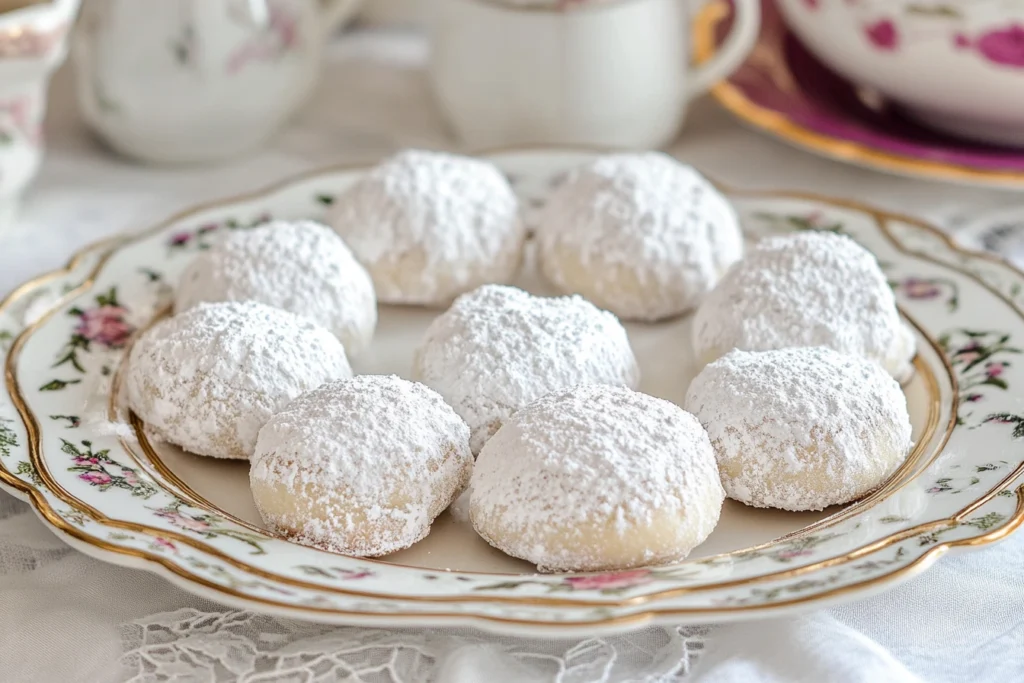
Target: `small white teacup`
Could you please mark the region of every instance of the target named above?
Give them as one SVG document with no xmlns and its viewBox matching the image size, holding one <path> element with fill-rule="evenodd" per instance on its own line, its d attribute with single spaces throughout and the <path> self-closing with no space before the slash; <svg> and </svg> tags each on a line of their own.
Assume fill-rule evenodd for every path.
<svg viewBox="0 0 1024 683">
<path fill-rule="evenodd" d="M 738 67 L 756 41 L 760 20 L 760 0 L 737 0 L 732 32 L 713 60 L 694 69 L 689 67 L 689 14 L 684 0 L 535 0 L 434 0 L 433 11 L 428 14 L 432 32 L 430 79 L 438 103 L 463 142 L 472 147 L 537 144 L 588 145 L 634 148 L 659 148 L 673 139 L 683 122 L 689 101 Z"/>
</svg>

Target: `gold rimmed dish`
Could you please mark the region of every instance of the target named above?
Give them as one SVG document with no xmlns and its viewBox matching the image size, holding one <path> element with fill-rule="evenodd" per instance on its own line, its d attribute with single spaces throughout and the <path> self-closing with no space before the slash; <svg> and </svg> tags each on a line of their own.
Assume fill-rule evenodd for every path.
<svg viewBox="0 0 1024 683">
<path fill-rule="evenodd" d="M 921 571 L 948 548 L 980 545 L 1005 536 L 1024 520 L 1024 497 L 1014 489 L 1024 464 L 1014 453 L 1014 390 L 1024 379 L 1014 364 L 1017 343 L 1024 344 L 1024 275 L 1002 262 L 958 249 L 942 233 L 919 222 L 840 200 L 788 193 L 750 193 L 728 189 L 750 237 L 800 229 L 842 230 L 876 253 L 918 338 L 917 373 L 905 388 L 917 443 L 906 464 L 878 491 L 859 502 L 817 515 L 752 510 L 731 502 L 716 533 L 683 564 L 603 574 L 546 575 L 494 551 L 454 516 L 441 518 L 428 538 L 408 551 L 374 561 L 344 557 L 296 545 L 264 531 L 248 494 L 246 464 L 205 460 L 147 438 L 142 422 L 125 412 L 119 398 L 119 373 L 133 333 L 166 312 L 167 295 L 184 265 L 220 231 L 240 230 L 273 218 L 322 218 L 334 195 L 362 173 L 358 167 L 314 172 L 261 191 L 184 213 L 16 291 L 0 311 L 0 329 L 14 339 L 6 353 L 6 384 L 0 407 L 6 454 L 0 450 L 0 477 L 5 488 L 29 499 L 49 525 L 76 547 L 105 560 L 158 571 L 190 590 L 232 605 L 321 621 L 400 625 L 454 623 L 525 634 L 552 629 L 563 635 L 632 629 L 652 621 L 711 621 L 780 613 L 861 596 Z M 679 401 L 696 366 L 686 357 L 667 365 L 667 349 L 688 337 L 686 318 L 657 325 L 630 325 L 628 331 L 648 380 L 642 390 Z M 357 371 L 408 373 L 412 344 L 437 311 L 382 307 L 376 347 L 356 364 Z M 594 155 L 586 151 L 532 150 L 490 154 L 526 199 L 540 202 L 556 177 Z M 18 311 L 40 286 L 57 295 L 47 313 L 25 325 Z M 542 293 L 547 290 L 527 269 L 521 284 Z"/>
</svg>

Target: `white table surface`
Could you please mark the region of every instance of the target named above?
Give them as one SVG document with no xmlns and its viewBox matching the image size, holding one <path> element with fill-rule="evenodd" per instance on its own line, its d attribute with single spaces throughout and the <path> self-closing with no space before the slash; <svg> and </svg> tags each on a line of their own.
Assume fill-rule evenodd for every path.
<svg viewBox="0 0 1024 683">
<path fill-rule="evenodd" d="M 278 620 L 230 610 L 193 597 L 144 572 L 112 567 L 70 551 L 44 529 L 28 508 L 0 492 L 0 680 L 7 681 L 422 681 L 681 681 L 917 681 L 1024 681 L 1024 532 L 985 550 L 945 557 L 928 573 L 880 596 L 842 607 L 793 618 L 709 628 L 650 629 L 631 636 L 570 642 L 499 639 L 467 631 L 391 631 L 325 627 Z M 457 148 L 432 104 L 421 71 L 427 47 L 420 36 L 406 32 L 365 31 L 347 35 L 331 46 L 321 85 L 309 105 L 266 150 L 221 167 L 156 168 L 137 165 L 106 152 L 79 121 L 68 68 L 55 79 L 47 124 L 48 152 L 40 177 L 28 195 L 19 222 L 0 237 L 0 295 L 39 272 L 61 266 L 75 249 L 111 234 L 145 227 L 188 205 L 252 189 L 299 171 L 339 162 L 373 160 L 399 148 L 413 146 Z M 851 198 L 929 219 L 951 231 L 1021 220 L 1014 213 L 1024 195 L 891 177 L 810 156 L 743 128 L 710 101 L 698 104 L 674 153 L 718 179 L 737 187 L 795 189 Z"/>
</svg>

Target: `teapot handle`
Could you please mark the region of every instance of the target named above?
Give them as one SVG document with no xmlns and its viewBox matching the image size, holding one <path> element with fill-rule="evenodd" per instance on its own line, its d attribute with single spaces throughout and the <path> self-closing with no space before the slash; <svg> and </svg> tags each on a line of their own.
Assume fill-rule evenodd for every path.
<svg viewBox="0 0 1024 683">
<path fill-rule="evenodd" d="M 362 4 L 363 0 L 320 0 L 321 14 L 320 18 L 323 26 L 323 36 L 328 36 L 335 32 L 339 27 L 347 22 L 352 17 Z"/>
</svg>

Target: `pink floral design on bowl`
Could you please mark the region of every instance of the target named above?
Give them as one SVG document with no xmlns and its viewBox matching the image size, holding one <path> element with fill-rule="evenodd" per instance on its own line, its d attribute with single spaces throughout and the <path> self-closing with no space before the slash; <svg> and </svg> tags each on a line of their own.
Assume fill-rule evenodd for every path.
<svg viewBox="0 0 1024 683">
<path fill-rule="evenodd" d="M 899 44 L 899 33 L 895 23 L 889 19 L 884 19 L 868 24 L 864 29 L 865 34 L 869 41 L 877 48 L 884 51 L 892 51 L 897 49 Z"/>
<path fill-rule="evenodd" d="M 899 50 L 879 51 L 863 36 L 863 27 L 883 17 L 871 13 L 868 4 L 837 0 L 819 3 L 818 12 L 811 12 L 802 0 L 763 0 L 763 18 L 758 45 L 747 62 L 713 93 L 723 106 L 753 126 L 768 131 L 796 145 L 842 160 L 902 174 L 1006 187 L 1024 187 L 1024 150 L 998 147 L 954 138 L 921 126 L 885 98 L 869 106 L 860 96 L 861 88 L 824 64 L 784 22 L 778 7 L 790 3 L 796 4 L 804 20 L 824 23 L 829 15 L 846 11 L 862 18 L 852 35 L 866 53 L 878 59 L 899 61 L 910 48 L 901 23 L 890 14 L 900 36 Z M 931 35 L 953 53 L 952 43 L 960 33 L 965 49 L 974 49 L 973 39 L 955 22 L 949 19 L 946 33 L 933 31 Z M 706 30 L 714 30 L 714 43 L 720 45 L 730 27 L 729 21 L 709 22 Z M 1011 72 L 1024 74 L 1024 69 Z"/>
<path fill-rule="evenodd" d="M 1017 24 L 1012 24 L 1007 27 L 988 31 L 973 41 L 965 33 L 957 33 L 954 37 L 954 46 L 961 49 L 974 49 L 988 61 L 998 65 L 1016 68 L 1024 68 L 1024 26 Z"/>
<path fill-rule="evenodd" d="M 921 3 L 910 0 L 865 3 L 836 0 L 811 6 L 804 0 L 775 0 L 790 30 L 823 62 L 873 96 L 876 106 L 882 97 L 898 105 L 906 116 L 942 133 L 994 145 L 1011 145 L 1024 150 L 1024 2 L 963 2 Z"/>
</svg>

